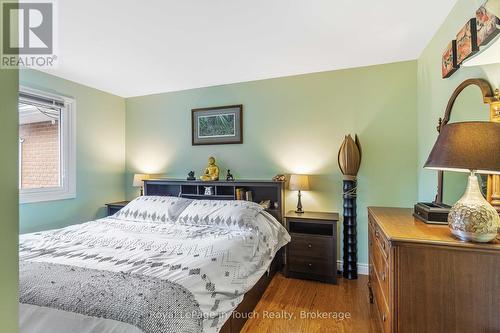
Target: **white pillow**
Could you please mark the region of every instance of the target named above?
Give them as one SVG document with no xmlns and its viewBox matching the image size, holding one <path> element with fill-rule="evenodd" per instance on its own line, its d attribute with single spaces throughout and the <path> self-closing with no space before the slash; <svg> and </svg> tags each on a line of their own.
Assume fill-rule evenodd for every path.
<svg viewBox="0 0 500 333">
<path fill-rule="evenodd" d="M 253 202 L 238 200 L 193 200 L 178 217 L 178 223 L 190 225 L 213 225 L 236 229 L 245 228 L 258 228 L 256 218 L 259 213 L 264 210 L 261 206 Z"/>
<path fill-rule="evenodd" d="M 132 221 L 163 223 L 171 223 L 176 221 L 180 213 L 189 205 L 192 200 L 183 198 L 168 196 L 140 196 L 129 203 L 119 211 L 113 215 L 114 218 L 123 220 Z"/>
</svg>

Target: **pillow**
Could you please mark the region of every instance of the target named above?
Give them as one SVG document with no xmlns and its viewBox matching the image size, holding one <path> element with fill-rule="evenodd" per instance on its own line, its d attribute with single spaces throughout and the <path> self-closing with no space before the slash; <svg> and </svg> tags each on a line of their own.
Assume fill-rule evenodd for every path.
<svg viewBox="0 0 500 333">
<path fill-rule="evenodd" d="M 213 225 L 236 229 L 247 228 L 253 228 L 257 229 L 256 219 L 257 215 L 263 211 L 262 207 L 256 203 L 247 201 L 237 200 L 193 200 L 184 210 L 179 216 L 177 222 L 181 224 L 194 225 Z"/>
<path fill-rule="evenodd" d="M 119 211 L 113 215 L 114 218 L 123 220 L 132 221 L 163 223 L 171 223 L 176 221 L 180 213 L 189 205 L 192 200 L 183 198 L 168 196 L 140 196 L 129 203 Z"/>
</svg>

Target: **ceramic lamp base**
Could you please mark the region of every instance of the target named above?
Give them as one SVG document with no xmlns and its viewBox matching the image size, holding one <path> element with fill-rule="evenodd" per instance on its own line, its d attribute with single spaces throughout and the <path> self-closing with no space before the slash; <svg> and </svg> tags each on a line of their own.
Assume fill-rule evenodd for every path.
<svg viewBox="0 0 500 333">
<path fill-rule="evenodd" d="M 459 201 L 453 205 L 448 216 L 449 227 L 453 235 L 462 240 L 476 242 L 489 242 L 495 239 L 497 235 L 497 231 L 500 224 L 500 218 L 494 208 L 483 196 L 480 189 L 478 179 L 472 172 L 468 179 L 468 183 L 466 191 Z"/>
</svg>

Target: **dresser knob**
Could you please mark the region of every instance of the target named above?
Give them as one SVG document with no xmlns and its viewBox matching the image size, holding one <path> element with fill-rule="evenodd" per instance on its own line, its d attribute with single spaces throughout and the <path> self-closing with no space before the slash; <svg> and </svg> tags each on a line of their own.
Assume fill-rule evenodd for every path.
<svg viewBox="0 0 500 333">
<path fill-rule="evenodd" d="M 382 279 L 384 282 L 386 278 L 385 272 L 383 272 L 381 273 Z"/>
<path fill-rule="evenodd" d="M 385 322 L 387 319 L 387 317 L 385 313 L 384 313 L 382 317 L 383 322 Z"/>
<path fill-rule="evenodd" d="M 308 244 L 307 246 L 308 248 L 312 248 L 312 244 Z"/>
<path fill-rule="evenodd" d="M 309 268 L 312 268 L 312 264 L 310 262 L 308 265 Z"/>
</svg>

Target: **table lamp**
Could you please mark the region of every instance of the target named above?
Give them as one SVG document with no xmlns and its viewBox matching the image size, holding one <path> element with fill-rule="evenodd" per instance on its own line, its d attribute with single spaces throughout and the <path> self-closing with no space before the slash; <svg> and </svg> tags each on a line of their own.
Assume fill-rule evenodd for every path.
<svg viewBox="0 0 500 333">
<path fill-rule="evenodd" d="M 144 174 L 134 174 L 133 182 L 132 186 L 135 187 L 140 187 L 140 196 L 143 196 L 143 188 L 144 184 L 143 181 L 149 178 L 148 175 Z"/>
<path fill-rule="evenodd" d="M 452 234 L 461 240 L 479 242 L 488 242 L 495 239 L 500 222 L 498 214 L 495 209 L 484 197 L 480 189 L 476 173 L 489 174 L 500 174 L 500 123 L 488 122 L 460 122 L 458 123 L 449 123 L 441 127 L 440 134 L 424 166 L 426 168 L 447 171 L 465 172 L 470 173 L 466 190 L 464 194 L 452 207 L 448 216 L 448 224 Z"/>
<path fill-rule="evenodd" d="M 289 189 L 293 191 L 298 191 L 298 199 L 297 208 L 294 212 L 300 214 L 304 213 L 301 202 L 301 191 L 304 190 L 306 191 L 309 190 L 309 179 L 308 175 L 301 175 L 293 174 L 295 175 L 291 175 L 289 183 Z"/>
</svg>

